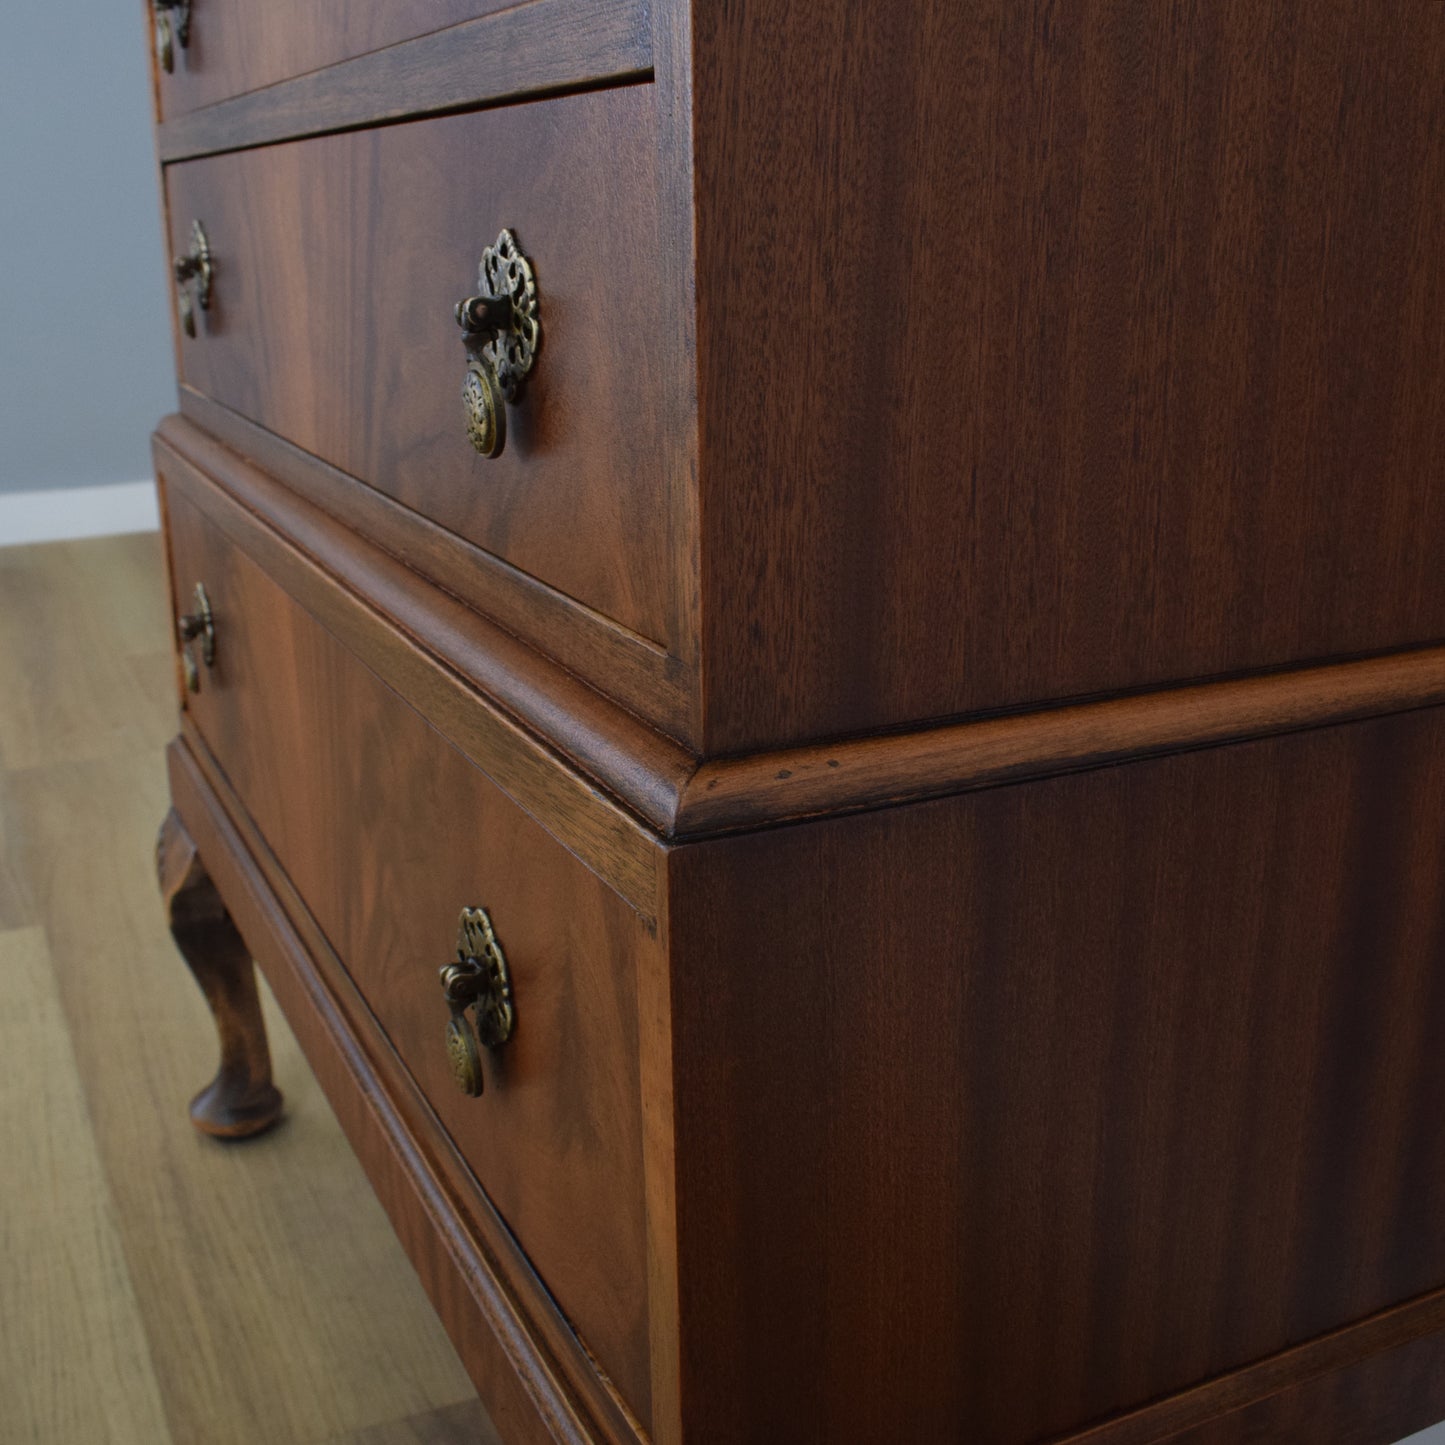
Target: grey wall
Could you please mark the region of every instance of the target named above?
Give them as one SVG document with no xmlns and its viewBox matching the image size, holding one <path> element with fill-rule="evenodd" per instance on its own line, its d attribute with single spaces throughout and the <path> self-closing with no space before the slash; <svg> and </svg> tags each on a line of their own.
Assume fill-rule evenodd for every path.
<svg viewBox="0 0 1445 1445">
<path fill-rule="evenodd" d="M 156 171 L 151 134 L 146 11 L 141 0 L 26 0 L 6 5 L 0 37 L 0 492 L 141 480 L 151 475 L 147 436 L 157 419 L 176 405 Z"/>
</svg>

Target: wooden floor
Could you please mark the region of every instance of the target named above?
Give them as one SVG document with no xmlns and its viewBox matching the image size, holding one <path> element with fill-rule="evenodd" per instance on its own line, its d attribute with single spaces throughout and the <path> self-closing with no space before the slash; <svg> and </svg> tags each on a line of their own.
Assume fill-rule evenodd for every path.
<svg viewBox="0 0 1445 1445">
<path fill-rule="evenodd" d="M 287 1096 L 287 1119 L 271 1135 L 223 1146 L 192 1131 L 185 1104 L 215 1068 L 215 1040 L 207 1010 L 167 937 L 155 888 L 151 845 L 167 803 L 161 749 L 176 726 L 159 539 L 148 535 L 0 549 L 0 1054 L 6 1067 L 0 1101 L 0 1444 L 173 1445 L 473 1445 L 497 1438 L 282 1018 L 266 998 L 278 1082 Z"/>
</svg>

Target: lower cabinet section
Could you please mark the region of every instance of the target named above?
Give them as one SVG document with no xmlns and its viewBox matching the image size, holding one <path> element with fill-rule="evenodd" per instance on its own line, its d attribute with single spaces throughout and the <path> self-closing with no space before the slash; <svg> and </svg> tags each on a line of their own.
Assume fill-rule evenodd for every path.
<svg viewBox="0 0 1445 1445">
<path fill-rule="evenodd" d="M 1023 1442 L 1049 1440 L 1273 1356 L 1445 1287 L 1445 713 L 1429 710 L 681 848 L 669 859 L 673 1018 L 683 1393 L 710 1440 Z M 1396 1382 L 1398 1418 L 1336 1435 L 1342 1404 L 1298 1415 L 1293 1434 L 1207 1433 L 1201 1440 L 1389 1441 L 1445 1415 L 1445 1336 L 1428 1350 L 1435 1374 Z M 1439 1297 L 1403 1326 L 1424 1334 L 1445 1324 Z M 1169 1438 L 1146 1430 L 1100 1440 Z"/>
<path fill-rule="evenodd" d="M 445 1128 L 565 1313 L 639 1420 L 648 1420 L 650 1383 L 636 973 L 659 945 L 645 922 L 292 600 L 187 499 L 168 497 L 169 538 L 181 606 L 190 606 L 196 582 L 206 588 L 215 643 L 209 666 L 197 638 L 190 644 L 199 688 L 187 696 L 187 713 L 200 739 Z M 480 1051 L 484 1093 L 472 1098 L 453 1079 L 441 968 L 457 961 L 459 916 L 470 908 L 486 909 L 511 975 L 516 1028 L 502 1048 Z"/>
<path fill-rule="evenodd" d="M 269 973 L 501 1428 L 510 1439 L 746 1445 L 1310 1442 L 1388 1442 L 1445 1415 L 1445 709 L 1426 709 L 839 817 L 654 848 L 659 891 L 651 909 L 624 900 L 608 855 L 557 841 L 590 835 L 513 799 L 457 748 L 443 706 L 393 691 L 248 555 L 243 522 L 223 531 L 191 485 L 166 499 L 177 605 L 205 584 L 215 641 L 208 665 L 203 621 L 188 627 L 197 684 L 171 765 L 176 808 L 249 944 Z M 452 959 L 460 909 L 486 907 L 512 972 L 517 1025 L 511 1041 L 483 1053 L 483 1096 L 459 1093 L 448 1063 L 439 969 Z"/>
</svg>

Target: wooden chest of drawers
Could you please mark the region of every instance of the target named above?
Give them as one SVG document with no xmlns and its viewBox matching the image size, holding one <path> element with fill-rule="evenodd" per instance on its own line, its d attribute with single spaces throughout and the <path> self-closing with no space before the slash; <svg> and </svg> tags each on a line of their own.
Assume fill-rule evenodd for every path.
<svg viewBox="0 0 1445 1445">
<path fill-rule="evenodd" d="M 191 1112 L 209 1133 L 256 1133 L 278 1117 L 249 958 L 263 966 L 504 1436 L 522 1442 L 1386 1442 L 1445 1415 L 1445 583 L 1438 557 L 1445 434 L 1445 11 L 1437 5 L 942 4 L 545 0 L 295 6 L 198 0 L 156 9 L 158 148 L 176 276 L 180 409 L 155 434 L 178 630 L 179 732 L 158 862 L 175 934 L 217 1013 L 223 1067 Z"/>
</svg>

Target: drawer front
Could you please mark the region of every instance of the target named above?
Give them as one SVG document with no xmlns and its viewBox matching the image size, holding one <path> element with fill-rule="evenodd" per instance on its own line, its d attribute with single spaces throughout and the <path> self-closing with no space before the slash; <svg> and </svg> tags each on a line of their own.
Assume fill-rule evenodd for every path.
<svg viewBox="0 0 1445 1445">
<path fill-rule="evenodd" d="M 679 590 L 673 579 L 686 496 L 666 466 L 665 442 L 677 432 L 666 412 L 664 378 L 686 365 L 676 339 L 680 299 L 664 288 L 658 224 L 654 88 L 642 85 L 251 149 L 173 165 L 166 171 L 173 254 L 187 251 L 193 219 L 202 220 L 215 260 L 213 299 L 193 338 L 181 338 L 182 381 L 655 644 L 674 641 Z M 508 440 L 500 457 L 485 459 L 470 444 L 461 394 L 468 358 L 454 314 L 455 303 L 476 291 L 480 253 L 509 227 L 535 268 L 542 342 L 518 403 L 507 407 Z"/>
<path fill-rule="evenodd" d="M 202 581 L 211 600 L 215 629 L 214 666 L 199 665 L 199 690 L 186 696 L 190 716 L 404 1062 L 568 1319 L 640 1419 L 650 1411 L 649 1340 L 636 970 L 657 941 L 635 912 L 519 808 L 240 551 L 190 501 L 169 489 L 166 503 L 174 587 L 182 600 Z M 449 1065 L 439 969 L 454 959 L 460 909 L 486 907 L 512 974 L 517 1024 L 511 1041 L 484 1056 L 485 1093 L 476 1099 L 459 1091 Z"/>
<path fill-rule="evenodd" d="M 513 0 L 395 0 L 382 6 L 371 0 L 333 0 L 323 5 L 296 5 L 293 0 L 199 0 L 192 4 L 185 45 L 172 41 L 172 71 L 158 70 L 161 116 L 170 117 L 507 7 Z"/>
</svg>

